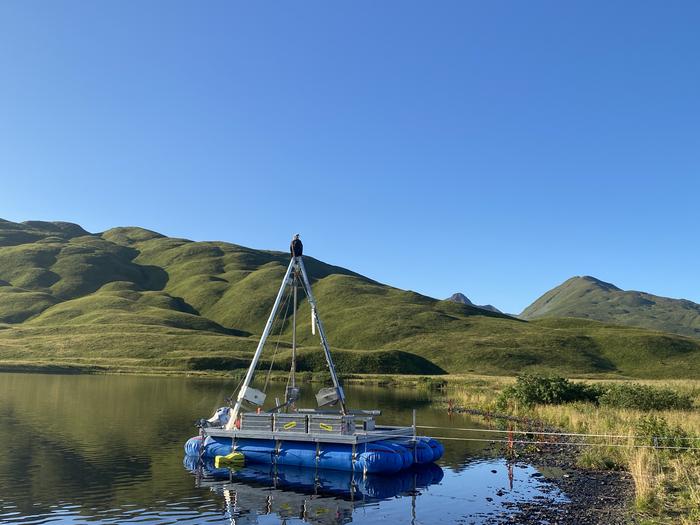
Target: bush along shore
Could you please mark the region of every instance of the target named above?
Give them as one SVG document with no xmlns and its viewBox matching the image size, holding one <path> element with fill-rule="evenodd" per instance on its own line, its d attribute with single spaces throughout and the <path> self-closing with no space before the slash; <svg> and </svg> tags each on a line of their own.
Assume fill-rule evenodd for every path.
<svg viewBox="0 0 700 525">
<path fill-rule="evenodd" d="M 616 472 L 633 482 L 633 492 L 626 510 L 628 519 L 641 524 L 668 524 L 697 525 L 700 521 L 700 381 L 674 381 L 635 383 L 629 382 L 573 381 L 555 376 L 522 375 L 514 381 L 509 378 L 480 376 L 451 383 L 446 394 L 451 409 L 494 418 L 500 428 L 513 431 L 499 436 L 513 441 L 518 454 L 535 454 L 539 451 L 555 451 L 561 460 L 562 453 L 568 457 L 572 465 L 600 476 Z M 598 494 L 598 498 L 610 498 L 610 505 L 618 507 L 625 498 L 624 483 L 618 483 L 618 490 L 609 489 L 607 495 Z M 585 487 L 568 487 L 578 491 Z M 577 435 L 553 435 L 557 433 Z"/>
</svg>

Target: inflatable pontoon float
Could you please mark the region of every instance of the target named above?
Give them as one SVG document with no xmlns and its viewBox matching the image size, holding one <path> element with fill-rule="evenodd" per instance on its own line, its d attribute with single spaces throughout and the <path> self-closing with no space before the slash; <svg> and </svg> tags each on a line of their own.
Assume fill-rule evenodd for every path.
<svg viewBox="0 0 700 525">
<path fill-rule="evenodd" d="M 241 466 L 245 463 L 304 467 L 376 474 L 392 474 L 416 465 L 432 463 L 441 457 L 444 450 L 442 444 L 433 438 L 416 436 L 415 416 L 412 427 L 378 426 L 374 417 L 381 415 L 380 410 L 349 410 L 331 355 L 329 346 L 300 250 L 294 250 L 268 320 L 235 402 L 218 409 L 210 419 L 199 421 L 200 434 L 186 442 L 185 451 L 188 456 L 195 457 L 201 462 L 213 460 L 217 468 L 227 466 Z M 293 308 L 292 323 L 292 354 L 290 374 L 283 404 L 278 399 L 270 409 L 263 409 L 267 394 L 251 386 L 255 371 L 283 299 L 290 301 Z M 316 396 L 318 409 L 304 409 L 296 406 L 300 391 L 296 383 L 296 330 L 297 294 L 299 287 L 305 294 L 311 307 L 311 331 L 318 334 L 333 385 L 320 390 Z M 323 407 L 336 407 L 332 411 Z"/>
</svg>

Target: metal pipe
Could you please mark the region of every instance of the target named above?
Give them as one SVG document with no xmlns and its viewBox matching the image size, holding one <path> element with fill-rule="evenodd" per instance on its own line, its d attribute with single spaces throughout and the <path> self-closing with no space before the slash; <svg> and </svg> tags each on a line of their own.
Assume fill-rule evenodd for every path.
<svg viewBox="0 0 700 525">
<path fill-rule="evenodd" d="M 338 394 L 341 413 L 347 415 L 344 392 L 338 378 L 332 358 L 322 322 L 318 314 L 315 300 L 304 264 L 301 256 L 297 258 L 303 279 L 303 283 L 312 311 L 313 319 L 316 323 L 321 340 L 321 342 L 334 386 Z"/>
<path fill-rule="evenodd" d="M 241 408 L 243 396 L 253 377 L 255 369 L 262 353 L 265 342 L 269 335 L 278 309 L 282 299 L 285 289 L 288 284 L 288 280 L 294 266 L 295 259 L 292 257 L 286 271 L 281 285 L 269 317 L 264 329 L 252 360 L 238 395 L 237 400 L 232 410 L 230 419 L 226 426 L 226 429 L 231 429 L 235 427 L 235 422 L 238 417 Z"/>
<path fill-rule="evenodd" d="M 417 450 L 416 429 L 417 429 L 416 424 L 416 409 L 412 409 L 412 422 L 413 444 L 413 451 L 414 455 L 413 459 L 415 464 L 417 461 Z"/>
<path fill-rule="evenodd" d="M 381 416 L 381 410 L 349 410 L 347 414 L 351 415 L 377 416 Z M 337 412 L 328 410 L 322 410 L 311 408 L 300 408 L 296 410 L 300 413 L 306 413 L 329 414 L 333 414 Z"/>
<path fill-rule="evenodd" d="M 291 388 L 296 386 L 295 380 L 296 366 L 296 335 L 297 325 L 296 321 L 297 307 L 297 278 L 296 273 L 293 278 L 294 279 L 293 286 L 293 309 L 292 350 L 291 373 Z"/>
</svg>

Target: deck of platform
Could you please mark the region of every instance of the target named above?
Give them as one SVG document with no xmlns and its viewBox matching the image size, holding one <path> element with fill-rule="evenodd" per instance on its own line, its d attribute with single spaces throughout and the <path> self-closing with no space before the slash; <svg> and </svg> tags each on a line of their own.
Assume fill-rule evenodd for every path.
<svg viewBox="0 0 700 525">
<path fill-rule="evenodd" d="M 371 431 L 359 430 L 352 434 L 307 433 L 233 429 L 229 430 L 218 428 L 206 428 L 202 430 L 206 436 L 219 437 L 272 440 L 323 443 L 356 444 L 372 442 L 395 438 L 412 438 L 414 434 L 414 427 L 381 426 Z"/>
</svg>

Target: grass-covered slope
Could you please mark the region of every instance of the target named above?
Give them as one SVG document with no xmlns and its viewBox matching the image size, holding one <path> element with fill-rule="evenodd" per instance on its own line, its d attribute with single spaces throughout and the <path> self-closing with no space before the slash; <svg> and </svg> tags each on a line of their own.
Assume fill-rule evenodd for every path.
<svg viewBox="0 0 700 525">
<path fill-rule="evenodd" d="M 522 312 L 521 317 L 525 319 L 534 319 L 546 317 L 578 317 L 669 332 L 687 336 L 700 337 L 700 304 L 681 299 L 675 299 L 657 296 L 643 292 L 631 291 L 624 291 L 611 284 L 589 276 L 571 278 L 543 295 Z"/>
<path fill-rule="evenodd" d="M 19 223 L 0 221 L 0 365 L 31 363 L 149 369 L 156 367 L 197 370 L 234 368 L 246 366 L 271 307 L 288 259 L 287 253 L 257 250 L 222 242 L 200 242 L 171 238 L 140 228 L 117 228 L 93 235 L 74 224 L 37 222 Z M 570 374 L 618 374 L 649 377 L 688 376 L 700 374 L 700 340 L 583 320 L 561 319 L 527 322 L 467 305 L 435 299 L 383 285 L 356 273 L 304 256 L 340 372 L 430 373 L 457 372 L 511 373 L 527 370 L 547 370 Z M 300 370 L 324 370 L 317 340 L 310 335 L 308 304 L 302 303 L 299 310 L 301 351 Z M 266 367 L 284 368 L 289 360 L 289 328 L 277 327 L 264 358 Z"/>
</svg>

